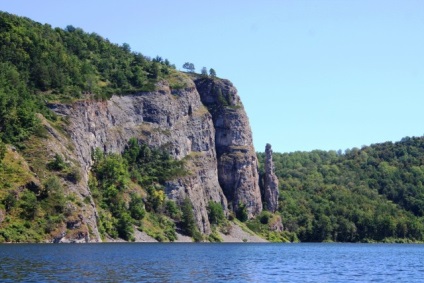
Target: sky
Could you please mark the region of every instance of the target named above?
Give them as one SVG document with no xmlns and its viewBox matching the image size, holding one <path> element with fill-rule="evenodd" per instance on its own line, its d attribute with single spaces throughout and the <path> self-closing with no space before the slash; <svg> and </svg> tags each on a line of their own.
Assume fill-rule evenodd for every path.
<svg viewBox="0 0 424 283">
<path fill-rule="evenodd" d="M 249 117 L 256 151 L 264 151 L 266 143 L 271 143 L 274 152 L 286 152 L 318 150 L 343 150 L 388 141 L 398 141 L 407 136 L 424 136 L 424 0 L 274 0 L 213 0 L 122 0 L 118 1 L 80 0 L 67 1 L 49 0 L 28 1 L 22 0 L 1 0 L 0 10 L 62 28 L 72 25 L 88 32 L 95 32 L 114 43 L 128 43 L 133 51 L 139 52 L 146 56 L 166 58 L 180 69 L 185 62 L 194 63 L 197 73 L 204 67 L 216 69 L 217 76 L 231 80 L 236 87 Z"/>
</svg>

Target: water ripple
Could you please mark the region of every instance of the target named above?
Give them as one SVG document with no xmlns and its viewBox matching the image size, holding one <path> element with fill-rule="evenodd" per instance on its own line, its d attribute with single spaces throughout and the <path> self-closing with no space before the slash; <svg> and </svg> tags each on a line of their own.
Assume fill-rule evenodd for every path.
<svg viewBox="0 0 424 283">
<path fill-rule="evenodd" d="M 424 245 L 381 244 L 207 244 L 118 244 L 50 245 L 0 245 L 0 282 L 177 282 L 422 282 L 424 277 Z"/>
</svg>

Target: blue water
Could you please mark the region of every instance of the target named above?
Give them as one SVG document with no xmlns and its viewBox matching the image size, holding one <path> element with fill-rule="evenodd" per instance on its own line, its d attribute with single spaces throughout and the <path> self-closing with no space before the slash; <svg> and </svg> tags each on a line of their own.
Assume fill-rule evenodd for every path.
<svg viewBox="0 0 424 283">
<path fill-rule="evenodd" d="M 211 244 L 177 243 L 173 244 L 115 243 L 113 244 L 9 244 L 0 245 L 0 282 L 424 282 L 424 245 L 406 244 L 253 244 L 248 243 L 232 244 Z"/>
</svg>

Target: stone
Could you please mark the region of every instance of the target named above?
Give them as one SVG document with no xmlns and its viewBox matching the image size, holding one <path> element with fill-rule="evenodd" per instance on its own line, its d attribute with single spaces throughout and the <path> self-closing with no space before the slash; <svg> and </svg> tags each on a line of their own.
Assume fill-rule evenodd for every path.
<svg viewBox="0 0 424 283">
<path fill-rule="evenodd" d="M 259 182 L 259 175 L 257 169 L 258 165 L 255 150 L 253 144 L 252 134 L 248 118 L 236 89 L 230 81 L 221 79 L 199 78 L 194 80 L 201 99 L 203 103 L 208 109 L 212 116 L 215 129 L 215 145 L 217 156 L 218 174 L 219 182 L 228 200 L 231 204 L 235 212 L 241 204 L 245 204 L 248 212 L 248 217 L 251 218 L 259 214 L 262 209 L 262 203 Z"/>
<path fill-rule="evenodd" d="M 191 174 L 167 182 L 165 189 L 167 197 L 181 203 L 187 196 L 191 200 L 197 224 L 201 232 L 207 234 L 211 233 L 211 227 L 208 219 L 207 208 L 209 201 L 220 203 L 227 213 L 228 199 L 236 210 L 239 203 L 246 203 L 250 218 L 260 213 L 262 206 L 258 181 L 257 162 L 249 122 L 236 90 L 228 80 L 215 80 L 211 88 L 218 89 L 228 96 L 227 103 L 222 101 L 222 96 L 215 96 L 208 98 L 209 89 L 194 81 L 189 80 L 186 87 L 178 90 L 171 89 L 166 82 L 158 83 L 156 91 L 123 96 L 113 95 L 108 101 L 95 101 L 89 97 L 71 104 L 51 104 L 50 108 L 68 121 L 67 131 L 73 143 L 75 158 L 80 164 L 82 176 L 78 185 L 86 189 L 80 189 L 80 195 L 90 195 L 88 184 L 88 174 L 93 163 L 92 156 L 93 151 L 98 148 L 108 153 L 122 153 L 130 138 L 136 138 L 154 148 L 166 145 L 169 152 L 176 159 L 184 159 Z M 85 219 L 92 230 L 97 230 L 95 224 L 89 221 L 91 217 L 86 215 Z M 218 111 L 210 106 L 217 103 Z M 95 213 L 94 201 L 90 205 Z"/>
<path fill-rule="evenodd" d="M 279 190 L 278 186 L 279 184 L 278 179 L 274 171 L 274 166 L 272 158 L 272 149 L 270 144 L 266 144 L 265 153 L 265 172 L 263 178 L 263 186 L 264 204 L 266 209 L 274 213 L 278 210 L 278 202 Z"/>
</svg>

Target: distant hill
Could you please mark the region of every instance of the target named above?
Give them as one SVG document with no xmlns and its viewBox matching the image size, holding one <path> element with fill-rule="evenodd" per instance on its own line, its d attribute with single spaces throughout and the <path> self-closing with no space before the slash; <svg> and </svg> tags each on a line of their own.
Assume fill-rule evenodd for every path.
<svg viewBox="0 0 424 283">
<path fill-rule="evenodd" d="M 274 153 L 274 161 L 277 175 L 280 182 L 280 211 L 285 229 L 296 234 L 301 241 L 340 241 L 347 242 L 370 241 L 404 241 L 413 240 L 422 241 L 424 234 L 424 137 L 407 137 L 396 143 L 388 142 L 364 147 L 360 149 L 354 148 L 345 152 L 315 150 L 310 152 Z M 259 152 L 258 157 L 261 163 L 265 155 Z"/>
</svg>

